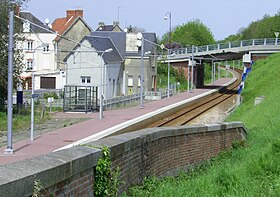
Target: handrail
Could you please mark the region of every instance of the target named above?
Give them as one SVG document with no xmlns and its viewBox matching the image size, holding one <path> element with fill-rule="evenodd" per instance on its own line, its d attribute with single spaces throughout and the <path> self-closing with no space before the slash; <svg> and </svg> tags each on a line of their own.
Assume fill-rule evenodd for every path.
<svg viewBox="0 0 280 197">
<path fill-rule="evenodd" d="M 263 39 L 253 39 L 237 41 L 222 43 L 213 44 L 201 46 L 196 46 L 195 49 L 194 53 L 209 52 L 217 50 L 223 50 L 241 47 L 258 46 L 275 46 L 279 45 L 280 48 L 280 38 L 265 38 Z M 185 48 L 173 49 L 172 48 L 171 53 L 178 54 L 188 54 L 192 53 L 192 46 L 189 46 Z"/>
</svg>

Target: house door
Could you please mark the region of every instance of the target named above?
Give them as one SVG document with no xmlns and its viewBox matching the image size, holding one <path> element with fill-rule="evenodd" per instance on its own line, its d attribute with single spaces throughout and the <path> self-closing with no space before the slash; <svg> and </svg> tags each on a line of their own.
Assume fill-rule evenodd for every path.
<svg viewBox="0 0 280 197">
<path fill-rule="evenodd" d="M 56 78 L 54 77 L 41 77 L 40 80 L 40 88 L 43 89 L 56 89 Z"/>
<path fill-rule="evenodd" d="M 117 96 L 116 95 L 116 91 L 115 88 L 116 90 L 115 83 L 115 79 L 113 79 L 113 97 Z"/>
</svg>

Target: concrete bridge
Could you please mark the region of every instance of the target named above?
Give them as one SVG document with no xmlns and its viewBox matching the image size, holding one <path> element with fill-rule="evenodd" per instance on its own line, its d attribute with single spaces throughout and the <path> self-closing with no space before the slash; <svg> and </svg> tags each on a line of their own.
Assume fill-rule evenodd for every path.
<svg viewBox="0 0 280 197">
<path fill-rule="evenodd" d="M 166 62 L 170 62 L 171 66 L 178 70 L 182 70 L 187 77 L 190 64 L 193 56 L 195 63 L 194 66 L 194 82 L 195 87 L 202 87 L 204 84 L 203 80 L 204 78 L 204 63 L 220 62 L 224 61 L 233 60 L 241 60 L 245 66 L 250 66 L 251 62 L 260 59 L 262 59 L 272 54 L 280 51 L 280 40 L 276 38 L 266 38 L 262 39 L 254 39 L 214 44 L 202 46 L 190 46 L 185 48 L 173 49 L 172 48 L 171 55 L 167 58 Z"/>
</svg>

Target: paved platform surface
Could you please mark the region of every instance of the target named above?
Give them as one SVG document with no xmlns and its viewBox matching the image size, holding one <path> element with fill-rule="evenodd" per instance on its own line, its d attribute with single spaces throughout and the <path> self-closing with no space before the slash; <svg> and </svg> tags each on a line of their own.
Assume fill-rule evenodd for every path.
<svg viewBox="0 0 280 197">
<path fill-rule="evenodd" d="M 100 120 L 98 112 L 88 114 L 78 113 L 60 113 L 55 115 L 69 117 L 80 117 L 82 116 L 91 118 L 89 120 L 49 132 L 36 137 L 34 141 L 24 140 L 13 144 L 13 148 L 14 154 L 10 155 L 5 155 L 4 153 L 5 147 L 0 148 L 0 165 L 6 164 L 26 159 L 40 155 L 46 154 L 66 146 L 68 146 L 78 141 L 81 142 L 86 142 L 82 139 L 93 140 L 95 135 L 111 128 L 121 124 L 123 125 L 145 115 L 160 109 L 174 104 L 206 93 L 229 82 L 231 79 L 222 78 L 218 80 L 211 86 L 207 86 L 201 89 L 196 89 L 191 92 L 184 92 L 161 100 L 144 103 L 144 108 L 141 109 L 137 106 L 129 108 L 113 110 L 104 111 L 104 118 Z"/>
</svg>

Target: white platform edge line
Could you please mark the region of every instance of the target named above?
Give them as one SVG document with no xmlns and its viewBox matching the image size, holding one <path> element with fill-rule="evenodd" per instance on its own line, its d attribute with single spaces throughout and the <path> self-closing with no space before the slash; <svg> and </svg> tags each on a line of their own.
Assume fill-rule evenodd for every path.
<svg viewBox="0 0 280 197">
<path fill-rule="evenodd" d="M 148 118 L 168 110 L 170 109 L 181 105 L 192 101 L 197 99 L 198 98 L 203 97 L 210 94 L 215 92 L 218 89 L 214 89 L 204 93 L 185 100 L 175 103 L 159 109 L 155 111 L 148 113 L 133 119 L 119 124 L 109 128 L 101 131 L 97 133 L 77 141 L 62 147 L 53 151 L 54 152 L 69 148 L 82 144 L 84 144 L 101 139 L 102 138 L 120 130 L 126 127 Z M 232 79 L 232 80 L 222 86 L 226 86 L 232 83 L 237 79 L 235 78 Z"/>
</svg>

